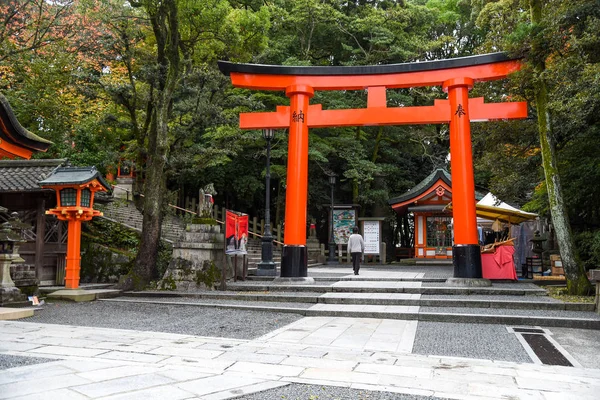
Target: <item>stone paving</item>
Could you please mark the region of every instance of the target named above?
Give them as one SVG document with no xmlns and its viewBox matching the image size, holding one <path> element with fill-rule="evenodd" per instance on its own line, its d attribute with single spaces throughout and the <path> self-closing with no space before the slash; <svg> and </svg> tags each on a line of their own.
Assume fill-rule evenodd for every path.
<svg viewBox="0 0 600 400">
<path fill-rule="evenodd" d="M 375 390 L 452 399 L 596 399 L 600 386 L 600 369 L 564 367 L 451 357 L 411 354 L 417 325 L 416 321 L 321 317 L 310 317 L 302 319 L 254 340 L 230 339 L 143 331 L 8 321 L 0 321 L 0 353 L 17 356 L 46 357 L 60 360 L 38 365 L 11 368 L 0 373 L 0 399 L 41 397 L 46 400 L 91 399 L 226 399 L 279 387 L 291 383 L 341 386 L 365 390 Z"/>
</svg>

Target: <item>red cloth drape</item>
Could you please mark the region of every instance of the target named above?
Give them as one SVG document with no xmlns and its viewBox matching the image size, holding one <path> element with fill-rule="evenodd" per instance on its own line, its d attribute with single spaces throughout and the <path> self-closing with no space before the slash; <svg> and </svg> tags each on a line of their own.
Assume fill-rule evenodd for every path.
<svg viewBox="0 0 600 400">
<path fill-rule="evenodd" d="M 517 280 L 517 276 L 513 259 L 514 250 L 514 246 L 497 246 L 494 253 L 486 253 L 482 254 L 482 268 L 483 278 L 494 280 L 495 279 L 504 279 Z"/>
</svg>

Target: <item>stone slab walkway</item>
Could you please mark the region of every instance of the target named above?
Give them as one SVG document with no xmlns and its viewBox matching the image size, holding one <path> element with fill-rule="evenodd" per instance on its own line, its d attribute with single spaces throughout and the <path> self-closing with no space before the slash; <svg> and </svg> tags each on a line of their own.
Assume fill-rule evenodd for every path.
<svg viewBox="0 0 600 400">
<path fill-rule="evenodd" d="M 46 357 L 60 360 L 42 364 L 8 369 L 0 373 L 0 399 L 23 398 L 40 396 L 47 400 L 90 399 L 227 399 L 293 383 L 342 386 L 366 390 L 376 390 L 453 399 L 538 399 L 542 400 L 595 399 L 600 388 L 600 370 L 460 358 L 410 354 L 415 335 L 416 322 L 328 317 L 305 318 L 254 340 L 241 340 L 119 329 L 97 328 L 9 321 L 0 321 L 0 353 L 19 356 Z"/>
</svg>

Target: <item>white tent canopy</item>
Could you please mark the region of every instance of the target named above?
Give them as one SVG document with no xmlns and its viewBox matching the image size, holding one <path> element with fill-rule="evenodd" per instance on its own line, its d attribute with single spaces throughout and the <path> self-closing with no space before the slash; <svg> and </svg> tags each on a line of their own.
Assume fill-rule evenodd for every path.
<svg viewBox="0 0 600 400">
<path fill-rule="evenodd" d="M 476 214 L 479 219 L 494 221 L 498 220 L 502 222 L 515 225 L 530 220 L 534 220 L 539 216 L 536 214 L 523 211 L 511 206 L 506 203 L 502 202 L 490 192 L 476 204 Z M 452 202 L 444 209 L 452 210 Z"/>
<path fill-rule="evenodd" d="M 537 219 L 538 215 L 534 213 L 531 213 L 520 210 L 501 201 L 489 191 L 476 205 L 476 213 L 478 217 L 490 220 L 498 220 L 512 224 L 518 224 L 525 221 Z"/>
</svg>

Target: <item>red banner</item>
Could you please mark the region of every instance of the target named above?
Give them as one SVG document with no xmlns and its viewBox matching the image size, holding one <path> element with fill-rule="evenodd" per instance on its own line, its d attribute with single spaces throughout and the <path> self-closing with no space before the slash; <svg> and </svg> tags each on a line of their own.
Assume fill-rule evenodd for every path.
<svg viewBox="0 0 600 400">
<path fill-rule="evenodd" d="M 228 210 L 226 210 L 225 237 L 226 235 L 226 254 L 235 255 L 243 255 L 247 254 L 248 230 L 248 215 Z"/>
</svg>

